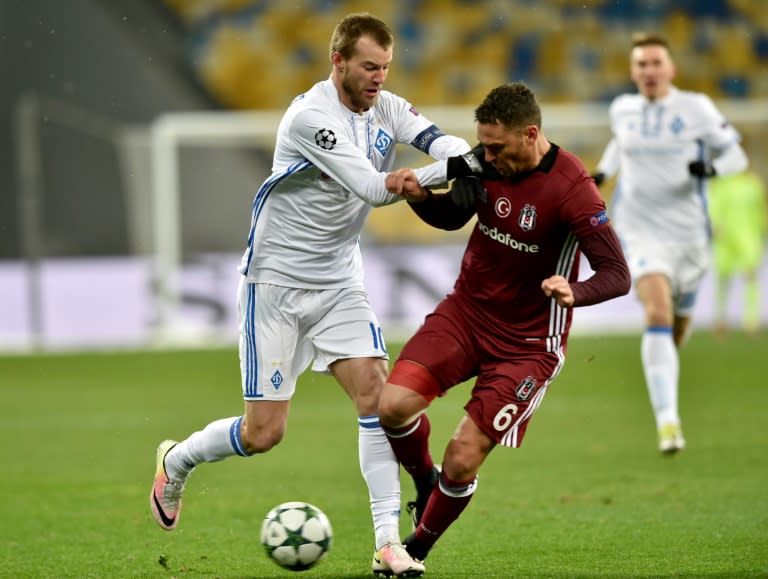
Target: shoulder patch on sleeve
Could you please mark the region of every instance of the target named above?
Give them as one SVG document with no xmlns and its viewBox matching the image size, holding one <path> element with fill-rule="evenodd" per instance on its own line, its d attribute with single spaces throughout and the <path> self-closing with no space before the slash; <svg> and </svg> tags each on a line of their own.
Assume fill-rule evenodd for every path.
<svg viewBox="0 0 768 579">
<path fill-rule="evenodd" d="M 315 134 L 315 141 L 317 145 L 321 148 L 325 150 L 332 150 L 336 143 L 336 137 L 334 132 L 330 129 L 319 129 Z"/>
<path fill-rule="evenodd" d="M 591 226 L 594 227 L 607 223 L 609 220 L 606 210 L 603 210 L 598 213 L 590 217 L 589 221 Z"/>
</svg>

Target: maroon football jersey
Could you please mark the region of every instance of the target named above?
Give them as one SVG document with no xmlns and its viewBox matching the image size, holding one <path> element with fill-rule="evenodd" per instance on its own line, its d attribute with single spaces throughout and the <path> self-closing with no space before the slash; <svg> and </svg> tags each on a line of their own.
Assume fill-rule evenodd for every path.
<svg viewBox="0 0 768 579">
<path fill-rule="evenodd" d="M 609 225 L 605 204 L 583 165 L 577 157 L 553 145 L 536 169 L 519 178 L 503 177 L 494 171 L 486 170 L 482 177 L 487 196 L 476 201 L 477 221 L 464 254 L 460 273 L 454 287 L 455 294 L 466 304 L 466 314 L 474 319 L 473 325 L 504 342 L 525 342 L 529 347 L 538 342 L 549 352 L 565 344 L 572 317 L 572 309 L 559 307 L 554 299 L 546 297 L 541 288 L 542 281 L 553 275 L 561 275 L 571 282 L 576 282 L 579 270 L 579 240 Z M 453 228 L 457 226 L 456 215 L 460 210 L 451 203 L 447 195 L 435 195 L 426 203 L 413 205 L 414 210 L 426 221 L 438 227 Z"/>
</svg>

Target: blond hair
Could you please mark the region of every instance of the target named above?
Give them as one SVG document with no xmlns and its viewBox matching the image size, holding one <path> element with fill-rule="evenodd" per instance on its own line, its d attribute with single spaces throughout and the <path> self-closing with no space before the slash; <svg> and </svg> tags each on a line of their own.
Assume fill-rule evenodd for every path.
<svg viewBox="0 0 768 579">
<path fill-rule="evenodd" d="M 333 54 L 337 52 L 346 60 L 350 59 L 354 53 L 357 41 L 364 36 L 369 36 L 380 46 L 386 50 L 394 44 L 394 36 L 387 24 L 372 14 L 363 12 L 350 14 L 344 17 L 335 27 L 330 41 L 329 54 L 332 61 Z"/>
</svg>

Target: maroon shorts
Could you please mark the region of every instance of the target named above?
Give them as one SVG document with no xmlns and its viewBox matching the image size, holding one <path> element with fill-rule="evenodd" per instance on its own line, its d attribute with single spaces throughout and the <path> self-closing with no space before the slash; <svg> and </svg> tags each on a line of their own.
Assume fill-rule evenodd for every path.
<svg viewBox="0 0 768 579">
<path fill-rule="evenodd" d="M 474 377 L 476 381 L 465 409 L 480 429 L 496 443 L 515 448 L 520 446 L 532 414 L 540 404 L 550 384 L 560 371 L 565 361 L 564 347 L 552 352 L 542 351 L 540 343 L 529 346 L 519 340 L 500 344 L 498 340 L 486 340 L 481 326 L 463 313 L 454 299 L 449 296 L 426 319 L 423 325 L 404 347 L 390 375 L 389 382 L 415 390 L 430 401 L 445 394 L 452 387 Z M 422 372 L 418 366 L 425 368 L 428 372 Z"/>
</svg>

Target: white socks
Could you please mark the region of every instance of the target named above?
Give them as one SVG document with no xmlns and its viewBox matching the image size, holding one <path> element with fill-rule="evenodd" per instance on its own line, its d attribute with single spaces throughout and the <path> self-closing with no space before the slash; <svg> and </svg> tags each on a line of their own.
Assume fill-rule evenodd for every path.
<svg viewBox="0 0 768 579">
<path fill-rule="evenodd" d="M 400 466 L 380 425 L 378 416 L 363 416 L 358 418 L 359 428 L 359 458 L 361 472 L 368 486 L 375 536 L 375 545 L 377 550 L 390 541 L 400 541 L 399 521 L 400 509 Z"/>
<path fill-rule="evenodd" d="M 361 472 L 368 486 L 377 550 L 389 541 L 400 541 L 399 519 L 400 513 L 400 466 L 381 427 L 377 416 L 358 417 L 359 429 L 359 459 Z M 184 481 L 198 464 L 205 462 L 216 462 L 234 455 L 247 456 L 242 447 L 239 432 L 242 416 L 217 420 L 209 424 L 203 429 L 192 434 L 169 451 L 165 459 L 165 468 L 170 479 Z"/>
<path fill-rule="evenodd" d="M 647 386 L 658 429 L 663 425 L 670 423 L 679 424 L 678 401 L 679 355 L 675 345 L 671 328 L 664 326 L 647 327 L 642 337 L 641 348 L 641 358 Z"/>
<path fill-rule="evenodd" d="M 217 420 L 207 425 L 203 430 L 195 432 L 172 448 L 166 456 L 165 461 L 166 472 L 171 480 L 185 480 L 197 464 L 205 462 L 215 462 L 240 453 L 236 448 L 242 449 L 239 432 L 239 427 L 242 420 L 242 416 Z"/>
</svg>

